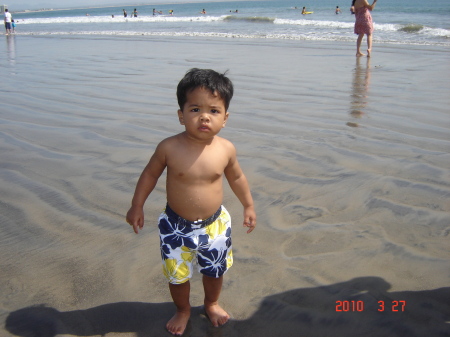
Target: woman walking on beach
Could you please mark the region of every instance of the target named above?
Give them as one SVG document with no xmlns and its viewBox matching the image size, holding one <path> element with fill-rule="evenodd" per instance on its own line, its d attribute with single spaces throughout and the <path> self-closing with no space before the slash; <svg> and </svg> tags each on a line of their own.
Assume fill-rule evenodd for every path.
<svg viewBox="0 0 450 337">
<path fill-rule="evenodd" d="M 374 2 L 370 6 L 367 0 L 352 0 L 351 12 L 355 14 L 355 18 L 354 33 L 358 34 L 357 43 L 357 49 L 356 56 L 364 56 L 360 49 L 363 37 L 367 34 L 367 43 L 368 47 L 367 52 L 367 56 L 370 57 L 372 49 L 372 34 L 374 30 L 371 13 L 370 13 L 375 7 L 377 0 L 372 1 Z"/>
</svg>

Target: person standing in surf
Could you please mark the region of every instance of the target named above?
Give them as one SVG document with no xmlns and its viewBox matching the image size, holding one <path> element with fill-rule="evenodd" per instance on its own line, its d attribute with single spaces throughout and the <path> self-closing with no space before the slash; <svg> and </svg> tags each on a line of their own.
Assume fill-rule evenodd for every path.
<svg viewBox="0 0 450 337">
<path fill-rule="evenodd" d="M 356 56 L 366 56 L 361 51 L 361 46 L 364 35 L 368 36 L 367 37 L 367 56 L 370 57 L 372 50 L 372 37 L 374 29 L 373 24 L 371 13 L 370 13 L 375 7 L 377 0 L 373 1 L 372 5 L 369 4 L 367 0 L 352 0 L 351 12 L 355 14 L 355 18 L 354 33 L 358 35 L 357 42 L 357 47 Z"/>
<path fill-rule="evenodd" d="M 8 9 L 5 9 L 4 12 L 4 22 L 6 31 L 6 35 L 7 35 L 11 34 L 11 30 L 12 16 Z"/>
</svg>

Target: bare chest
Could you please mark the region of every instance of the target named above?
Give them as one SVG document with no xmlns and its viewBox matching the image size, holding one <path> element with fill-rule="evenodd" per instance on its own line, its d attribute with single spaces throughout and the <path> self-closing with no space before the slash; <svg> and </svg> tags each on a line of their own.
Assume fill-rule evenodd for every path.
<svg viewBox="0 0 450 337">
<path fill-rule="evenodd" d="M 218 149 L 215 150 L 206 148 L 201 151 L 176 151 L 168 160 L 167 170 L 170 177 L 179 181 L 184 181 L 188 183 L 198 183 L 203 182 L 208 183 L 212 183 L 221 178 L 228 163 L 228 160 L 224 154 Z"/>
</svg>

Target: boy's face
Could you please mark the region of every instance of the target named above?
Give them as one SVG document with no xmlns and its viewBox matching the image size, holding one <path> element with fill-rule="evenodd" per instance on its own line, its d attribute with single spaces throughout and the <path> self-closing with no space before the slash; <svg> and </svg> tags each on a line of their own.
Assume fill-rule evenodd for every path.
<svg viewBox="0 0 450 337">
<path fill-rule="evenodd" d="M 221 128 L 225 127 L 226 122 L 228 117 L 228 113 L 225 108 L 223 99 L 216 93 L 211 93 L 210 90 L 200 87 L 191 91 L 186 95 L 187 99 L 182 110 L 178 110 L 179 119 L 181 124 L 184 125 L 189 136 L 200 140 L 204 140 L 212 138 L 220 132 Z"/>
</svg>

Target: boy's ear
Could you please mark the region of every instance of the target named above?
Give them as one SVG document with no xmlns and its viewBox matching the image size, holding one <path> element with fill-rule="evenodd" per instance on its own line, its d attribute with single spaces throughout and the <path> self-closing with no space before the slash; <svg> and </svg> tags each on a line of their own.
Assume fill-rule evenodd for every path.
<svg viewBox="0 0 450 337">
<path fill-rule="evenodd" d="M 180 109 L 177 111 L 178 115 L 179 121 L 181 125 L 184 125 L 184 118 L 183 113 L 181 109 Z"/>
<path fill-rule="evenodd" d="M 227 111 L 225 114 L 225 118 L 224 119 L 222 128 L 224 128 L 226 124 L 227 120 L 229 116 L 229 112 Z"/>
</svg>

